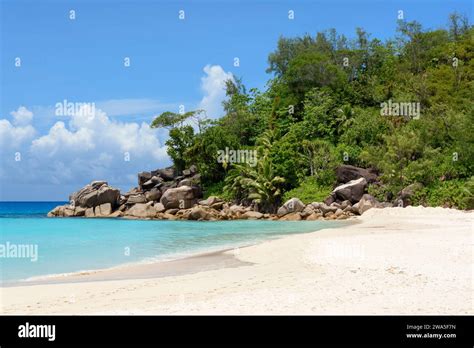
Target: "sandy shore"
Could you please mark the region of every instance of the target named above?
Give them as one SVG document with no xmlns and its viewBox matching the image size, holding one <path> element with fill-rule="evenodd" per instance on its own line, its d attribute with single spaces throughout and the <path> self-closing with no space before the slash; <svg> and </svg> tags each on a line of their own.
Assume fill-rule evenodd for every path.
<svg viewBox="0 0 474 348">
<path fill-rule="evenodd" d="M 474 276 L 473 259 L 474 213 L 438 208 L 407 207 L 409 208 L 372 209 L 359 218 L 360 223 L 345 227 L 286 237 L 239 249 L 204 255 L 175 264 L 142 266 L 154 267 L 155 277 L 142 279 L 128 279 L 140 272 L 150 275 L 150 269 L 123 270 L 118 280 L 98 281 L 92 278 L 80 278 L 81 282 L 71 282 L 0 288 L 0 312 L 4 314 L 474 314 Z M 191 262 L 194 266 L 194 272 L 185 271 Z"/>
</svg>

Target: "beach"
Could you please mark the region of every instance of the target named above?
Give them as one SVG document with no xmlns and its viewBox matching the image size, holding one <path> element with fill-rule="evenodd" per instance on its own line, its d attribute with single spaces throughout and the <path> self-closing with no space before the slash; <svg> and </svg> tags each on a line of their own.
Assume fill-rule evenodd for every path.
<svg viewBox="0 0 474 348">
<path fill-rule="evenodd" d="M 473 231 L 474 212 L 440 208 L 406 207 L 399 208 L 371 209 L 355 219 L 357 222 L 344 227 L 321 230 L 313 233 L 297 234 L 245 247 L 190 257 L 185 259 L 104 271 L 98 273 L 77 275 L 49 280 L 41 284 L 6 287 L 1 287 L 0 310 L 1 314 L 192 314 L 419 314 L 474 314 L 473 267 Z"/>
</svg>

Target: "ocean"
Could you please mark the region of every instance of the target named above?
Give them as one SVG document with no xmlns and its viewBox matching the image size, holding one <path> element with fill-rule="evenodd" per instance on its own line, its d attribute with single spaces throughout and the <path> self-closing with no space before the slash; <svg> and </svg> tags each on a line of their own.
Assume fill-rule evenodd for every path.
<svg viewBox="0 0 474 348">
<path fill-rule="evenodd" d="M 175 259 L 198 253 L 242 246 L 295 233 L 305 233 L 331 227 L 338 227 L 348 222 L 332 221 L 299 221 L 295 222 L 246 220 L 205 222 L 186 221 L 105 219 L 69 218 L 47 218 L 46 213 L 53 208 L 66 202 L 0 202 L 0 281 L 4 283 L 41 278 L 45 276 L 108 268 L 126 264 Z"/>
</svg>

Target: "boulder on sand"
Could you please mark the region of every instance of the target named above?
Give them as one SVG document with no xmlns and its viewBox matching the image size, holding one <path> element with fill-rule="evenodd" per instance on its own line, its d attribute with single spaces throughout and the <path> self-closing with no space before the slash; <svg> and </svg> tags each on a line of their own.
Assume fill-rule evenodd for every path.
<svg viewBox="0 0 474 348">
<path fill-rule="evenodd" d="M 355 204 L 352 208 L 359 214 L 361 215 L 366 211 L 372 208 L 377 206 L 378 204 L 377 200 L 372 196 L 369 194 L 364 194 L 359 202 Z"/>
<path fill-rule="evenodd" d="M 349 181 L 348 183 L 339 186 L 334 189 L 332 193 L 338 201 L 345 201 L 347 200 L 354 204 L 360 200 L 364 193 L 367 186 L 367 181 L 364 177 L 358 179 Z"/>
</svg>

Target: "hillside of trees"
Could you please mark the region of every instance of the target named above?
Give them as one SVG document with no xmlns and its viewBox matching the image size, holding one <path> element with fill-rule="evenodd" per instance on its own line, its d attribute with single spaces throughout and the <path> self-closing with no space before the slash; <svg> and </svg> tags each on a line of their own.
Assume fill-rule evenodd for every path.
<svg viewBox="0 0 474 348">
<path fill-rule="evenodd" d="M 425 30 L 416 22 L 399 21 L 396 38 L 382 42 L 358 27 L 354 39 L 349 39 L 333 30 L 294 38 L 280 37 L 275 51 L 269 54 L 267 71 L 270 77 L 266 90 L 247 89 L 242 80 L 226 81 L 225 115 L 218 120 L 207 120 L 201 110 L 180 114 L 165 112 L 152 122 L 153 127 L 169 128 L 168 152 L 178 170 L 197 165 L 207 194 L 247 203 L 256 203 L 262 211 L 271 211 L 285 199 L 295 196 L 306 202 L 320 201 L 329 195 L 335 184 L 335 168 L 342 164 L 375 169 L 380 175 L 380 180 L 369 187 L 369 192 L 380 201 L 391 201 L 402 188 L 418 182 L 414 204 L 456 207 L 462 209 L 474 209 L 474 104 L 473 27 L 459 14 L 449 16 L 447 29 Z M 257 164 L 235 163 L 231 160 L 217 161 L 218 151 L 227 149 L 255 150 L 258 156 Z M 384 103 L 419 103 L 419 116 L 398 115 L 396 109 L 389 115 L 381 113 Z"/>
</svg>

